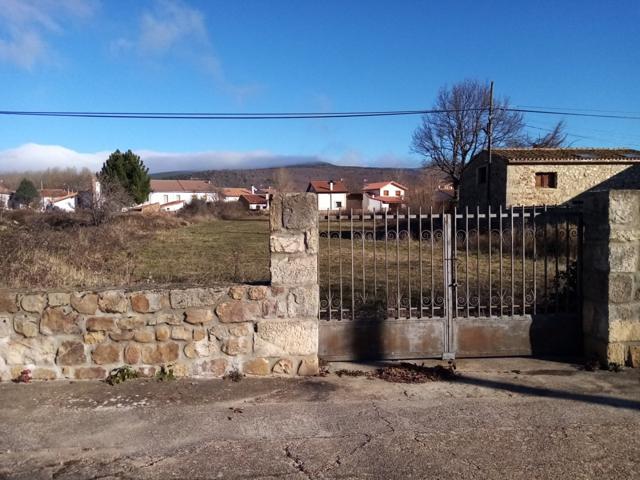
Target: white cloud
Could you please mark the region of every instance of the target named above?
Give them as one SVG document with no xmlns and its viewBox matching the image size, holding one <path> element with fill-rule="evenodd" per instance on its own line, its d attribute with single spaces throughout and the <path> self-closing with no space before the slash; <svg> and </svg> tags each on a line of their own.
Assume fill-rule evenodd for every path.
<svg viewBox="0 0 640 480">
<path fill-rule="evenodd" d="M 49 36 L 63 33 L 70 20 L 89 17 L 97 8 L 97 2 L 92 0 L 0 0 L 0 62 L 11 63 L 25 69 L 30 70 L 38 63 L 50 61 L 52 54 L 52 48 L 48 40 Z"/>
<path fill-rule="evenodd" d="M 248 151 L 244 152 L 222 151 L 188 152 L 180 153 L 139 149 L 133 151 L 139 155 L 151 172 L 187 170 L 222 169 L 237 168 L 256 168 L 289 165 L 321 161 L 320 157 L 310 156 L 280 155 L 271 153 L 267 151 Z M 109 157 L 110 151 L 104 151 L 89 153 L 83 153 L 58 145 L 44 145 L 32 143 L 27 143 L 16 148 L 0 151 L 0 172 L 39 170 L 56 167 L 60 168 L 73 167 L 80 169 L 85 167 L 95 171 L 99 170 L 103 162 Z"/>
<path fill-rule="evenodd" d="M 139 34 L 133 37 L 122 37 L 115 40 L 111 43 L 111 51 L 115 53 L 133 52 L 147 59 L 163 59 L 168 56 L 172 56 L 188 60 L 196 65 L 213 79 L 217 87 L 240 102 L 261 90 L 261 86 L 254 84 L 240 84 L 229 80 L 211 40 L 202 12 L 176 0 L 157 0 L 151 9 L 144 11 L 141 15 L 139 22 Z"/>
</svg>

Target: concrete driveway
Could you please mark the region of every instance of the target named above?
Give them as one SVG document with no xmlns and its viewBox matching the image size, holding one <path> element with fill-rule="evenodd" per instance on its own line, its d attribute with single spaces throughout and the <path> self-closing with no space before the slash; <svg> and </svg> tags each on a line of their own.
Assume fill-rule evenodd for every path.
<svg viewBox="0 0 640 480">
<path fill-rule="evenodd" d="M 219 380 L 181 380 L 165 383 L 137 379 L 114 387 L 101 383 L 43 383 L 26 385 L 0 384 L 0 478 L 42 479 L 173 478 L 197 479 L 240 478 L 493 478 L 516 479 L 557 478 L 640 478 L 640 371 L 587 372 L 569 364 L 528 360 L 459 361 L 460 378 L 455 381 L 418 384 L 395 384 L 376 379 L 329 376 L 305 379 L 244 379 L 237 383 Z"/>
</svg>

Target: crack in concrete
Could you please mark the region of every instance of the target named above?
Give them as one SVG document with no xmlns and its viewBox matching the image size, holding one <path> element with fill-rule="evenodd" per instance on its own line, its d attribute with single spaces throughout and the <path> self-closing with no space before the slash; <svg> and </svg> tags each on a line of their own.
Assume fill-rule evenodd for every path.
<svg viewBox="0 0 640 480">
<path fill-rule="evenodd" d="M 382 413 L 380 410 L 379 406 L 374 402 L 372 402 L 372 406 L 374 411 L 375 412 L 377 417 L 385 423 L 389 429 L 389 432 L 395 433 L 396 430 L 391 421 L 386 418 Z"/>
<path fill-rule="evenodd" d="M 297 456 L 292 453 L 290 445 L 286 445 L 284 451 L 285 449 L 285 454 L 287 458 L 289 458 L 292 462 L 292 466 L 298 471 L 306 476 L 306 478 L 311 479 L 313 478 L 310 472 L 308 472 L 303 461 Z"/>
</svg>

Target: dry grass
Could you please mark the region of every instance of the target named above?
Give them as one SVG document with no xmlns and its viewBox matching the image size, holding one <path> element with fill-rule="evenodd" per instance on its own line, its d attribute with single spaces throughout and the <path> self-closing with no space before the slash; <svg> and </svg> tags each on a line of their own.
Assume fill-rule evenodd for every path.
<svg viewBox="0 0 640 480">
<path fill-rule="evenodd" d="M 211 218 L 196 217 L 189 220 L 169 215 L 121 215 L 100 226 L 91 225 L 88 219 L 81 216 L 56 213 L 39 214 L 26 211 L 6 213 L 0 220 L 0 288 L 88 288 L 148 283 L 153 284 L 177 283 L 200 284 L 216 282 L 266 282 L 269 277 L 268 223 L 265 219 L 228 221 Z"/>
</svg>

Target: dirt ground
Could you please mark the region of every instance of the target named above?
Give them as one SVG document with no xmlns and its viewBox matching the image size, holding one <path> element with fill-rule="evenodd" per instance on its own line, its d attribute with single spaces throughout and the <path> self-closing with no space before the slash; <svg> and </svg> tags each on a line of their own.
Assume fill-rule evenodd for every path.
<svg viewBox="0 0 640 480">
<path fill-rule="evenodd" d="M 456 380 L 414 384 L 390 383 L 370 375 L 338 375 L 301 379 L 185 380 L 161 383 L 153 380 L 133 380 L 113 387 L 101 382 L 0 384 L 0 478 L 32 479 L 235 478 L 494 478 L 515 479 L 560 478 L 640 478 L 640 370 L 589 372 L 567 363 L 519 359 L 459 361 Z M 333 364 L 331 370 L 371 370 L 372 366 Z"/>
</svg>

